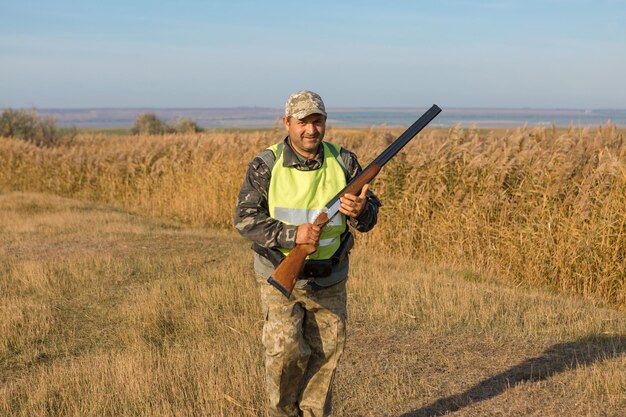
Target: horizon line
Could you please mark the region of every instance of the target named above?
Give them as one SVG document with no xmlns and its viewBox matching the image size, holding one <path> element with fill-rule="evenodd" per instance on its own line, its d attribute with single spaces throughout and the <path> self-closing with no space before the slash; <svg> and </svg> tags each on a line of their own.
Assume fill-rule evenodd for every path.
<svg viewBox="0 0 626 417">
<path fill-rule="evenodd" d="M 261 110 L 277 110 L 282 111 L 283 107 L 260 106 L 239 105 L 235 106 L 207 106 L 201 107 L 187 106 L 183 107 L 137 106 L 96 106 L 74 107 L 39 107 L 35 106 L 19 107 L 6 106 L 1 108 L 2 110 L 9 109 L 20 109 L 18 110 L 31 109 L 42 111 L 67 110 L 176 110 L 228 110 L 247 109 L 252 110 L 256 109 Z M 603 110 L 626 111 L 626 107 L 535 107 L 523 106 L 519 107 L 509 106 L 453 106 L 447 107 L 439 106 L 448 110 L 518 110 L 539 111 L 543 110 L 558 111 L 594 111 Z M 399 110 L 428 109 L 431 105 L 415 106 L 338 106 L 328 107 L 327 110 L 343 111 L 348 110 L 369 110 L 373 109 L 382 110 Z"/>
</svg>

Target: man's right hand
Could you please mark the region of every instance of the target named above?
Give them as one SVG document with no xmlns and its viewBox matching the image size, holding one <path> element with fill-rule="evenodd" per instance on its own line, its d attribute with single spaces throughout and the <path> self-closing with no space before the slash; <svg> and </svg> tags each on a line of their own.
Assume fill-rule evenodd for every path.
<svg viewBox="0 0 626 417">
<path fill-rule="evenodd" d="M 317 246 L 319 243 L 319 239 L 321 231 L 320 227 L 310 223 L 306 223 L 298 226 L 295 239 L 296 244 L 309 244 Z"/>
</svg>

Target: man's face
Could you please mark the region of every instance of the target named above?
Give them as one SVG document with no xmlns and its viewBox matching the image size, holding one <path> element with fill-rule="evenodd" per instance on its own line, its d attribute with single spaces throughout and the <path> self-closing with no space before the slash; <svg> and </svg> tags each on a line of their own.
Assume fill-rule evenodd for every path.
<svg viewBox="0 0 626 417">
<path fill-rule="evenodd" d="M 283 122 L 290 138 L 292 147 L 300 154 L 308 159 L 314 158 L 317 153 L 319 146 L 325 134 L 326 118 L 323 114 L 313 114 L 299 120 L 295 117 L 283 118 Z"/>
</svg>

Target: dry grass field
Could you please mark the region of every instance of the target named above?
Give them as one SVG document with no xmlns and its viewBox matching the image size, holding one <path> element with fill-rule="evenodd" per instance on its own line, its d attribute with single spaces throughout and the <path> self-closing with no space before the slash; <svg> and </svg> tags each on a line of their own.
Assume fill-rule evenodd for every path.
<svg viewBox="0 0 626 417">
<path fill-rule="evenodd" d="M 264 416 L 264 401 L 260 336 L 261 318 L 248 244 L 231 231 L 192 227 L 175 222 L 158 220 L 97 203 L 69 199 L 48 194 L 12 192 L 0 196 L 0 416 Z M 335 416 L 432 416 L 448 412 L 454 415 L 623 416 L 626 412 L 626 316 L 583 299 L 483 282 L 467 271 L 428 265 L 406 258 L 390 259 L 361 244 L 354 254 L 354 268 L 349 283 L 349 343 L 336 380 Z"/>
<path fill-rule="evenodd" d="M 335 415 L 343 417 L 464 415 L 549 416 L 571 415 L 626 416 L 626 145 L 623 132 L 608 124 L 595 129 L 431 130 L 419 135 L 371 186 L 384 202 L 378 227 L 358 238 L 349 285 L 349 342 L 336 380 Z M 0 416 L 264 416 L 264 399 L 260 342 L 260 312 L 248 245 L 230 227 L 235 198 L 249 158 L 283 135 L 269 130 L 138 137 L 83 134 L 59 146 L 44 148 L 0 137 Z M 401 132 L 382 129 L 330 130 L 327 137 L 349 148 L 366 164 Z"/>
</svg>

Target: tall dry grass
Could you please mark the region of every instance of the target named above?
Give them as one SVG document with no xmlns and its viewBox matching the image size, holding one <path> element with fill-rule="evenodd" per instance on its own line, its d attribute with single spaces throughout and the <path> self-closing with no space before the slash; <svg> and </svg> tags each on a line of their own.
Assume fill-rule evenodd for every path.
<svg viewBox="0 0 626 417">
<path fill-rule="evenodd" d="M 474 129 L 433 130 L 420 134 L 384 170 L 371 187 L 383 200 L 379 227 L 361 239 L 373 250 L 409 256 L 428 262 L 449 263 L 521 285 L 544 286 L 604 301 L 621 308 L 626 304 L 626 146 L 623 132 L 608 124 L 594 129 L 521 128 L 514 130 L 481 131 Z M 78 198 L 102 201 L 149 215 L 175 219 L 193 224 L 230 227 L 236 196 L 249 159 L 260 150 L 284 137 L 281 131 L 241 132 L 208 132 L 196 135 L 113 137 L 81 135 L 69 145 L 43 149 L 10 139 L 0 139 L 0 190 L 45 191 Z M 330 128 L 326 138 L 354 151 L 365 165 L 401 132 L 383 129 L 343 130 Z"/>
</svg>

